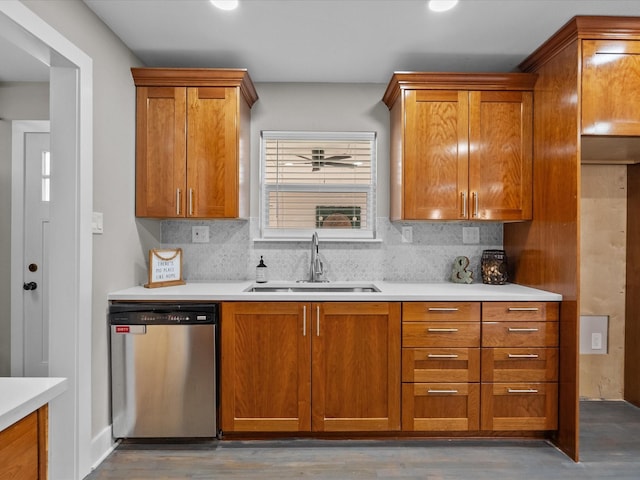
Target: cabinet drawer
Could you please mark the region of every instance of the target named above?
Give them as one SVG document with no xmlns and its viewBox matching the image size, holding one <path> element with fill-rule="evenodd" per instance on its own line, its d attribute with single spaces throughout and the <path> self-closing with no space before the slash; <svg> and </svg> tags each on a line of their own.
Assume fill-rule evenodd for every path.
<svg viewBox="0 0 640 480">
<path fill-rule="evenodd" d="M 487 348 L 482 350 L 482 382 L 539 382 L 556 381 L 558 377 L 558 348 Z"/>
<path fill-rule="evenodd" d="M 402 382 L 478 382 L 480 373 L 480 348 L 438 348 L 414 349 L 404 348 L 402 352 Z"/>
<path fill-rule="evenodd" d="M 557 407 L 558 399 L 556 382 L 548 383 L 482 383 L 482 403 L 481 426 L 482 430 L 506 431 L 529 430 L 557 430 Z"/>
<path fill-rule="evenodd" d="M 479 407 L 480 383 L 404 383 L 402 391 L 402 427 L 404 431 L 466 431 L 479 429 Z"/>
<path fill-rule="evenodd" d="M 557 302 L 482 302 L 482 321 L 557 321 L 559 317 L 559 307 Z"/>
<path fill-rule="evenodd" d="M 403 322 L 402 327 L 402 347 L 478 347 L 480 343 L 480 322 Z"/>
<path fill-rule="evenodd" d="M 482 327 L 482 347 L 554 347 L 558 345 L 558 322 L 483 322 Z"/>
<path fill-rule="evenodd" d="M 442 321 L 446 322 L 455 321 L 480 321 L 480 302 L 405 302 L 403 305 L 403 313 L 402 315 L 403 321 L 417 322 L 422 321 Z"/>
</svg>

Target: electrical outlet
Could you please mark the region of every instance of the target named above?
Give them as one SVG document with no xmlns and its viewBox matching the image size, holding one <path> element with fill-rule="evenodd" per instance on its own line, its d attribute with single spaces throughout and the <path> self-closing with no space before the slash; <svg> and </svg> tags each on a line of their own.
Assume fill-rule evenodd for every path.
<svg viewBox="0 0 640 480">
<path fill-rule="evenodd" d="M 402 229 L 402 243 L 413 243 L 413 230 L 412 226 L 403 226 Z"/>
<path fill-rule="evenodd" d="M 591 348 L 594 350 L 601 350 L 602 348 L 602 335 L 601 333 L 593 332 L 591 338 Z"/>
<path fill-rule="evenodd" d="M 192 243 L 209 243 L 209 226 L 192 226 Z"/>
<path fill-rule="evenodd" d="M 462 227 L 462 234 L 463 244 L 479 244 L 479 227 Z"/>
</svg>

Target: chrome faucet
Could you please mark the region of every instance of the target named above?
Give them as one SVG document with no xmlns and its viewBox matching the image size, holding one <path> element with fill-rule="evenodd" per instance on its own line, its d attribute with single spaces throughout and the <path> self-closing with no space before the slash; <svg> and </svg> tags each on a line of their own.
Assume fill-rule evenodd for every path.
<svg viewBox="0 0 640 480">
<path fill-rule="evenodd" d="M 322 277 L 324 276 L 323 264 L 319 257 L 319 250 L 318 237 L 317 232 L 314 232 L 312 236 L 311 243 L 311 258 L 310 265 L 309 282 L 320 282 L 324 281 Z"/>
</svg>

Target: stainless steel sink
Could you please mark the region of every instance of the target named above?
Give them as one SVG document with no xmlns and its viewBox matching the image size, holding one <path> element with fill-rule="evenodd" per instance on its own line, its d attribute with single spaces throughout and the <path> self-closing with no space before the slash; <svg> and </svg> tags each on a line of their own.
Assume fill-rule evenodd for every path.
<svg viewBox="0 0 640 480">
<path fill-rule="evenodd" d="M 247 292 L 260 292 L 264 293 L 275 292 L 285 292 L 289 293 L 298 292 L 318 292 L 322 293 L 343 292 L 348 293 L 381 292 L 374 284 L 350 285 L 344 285 L 325 283 L 295 283 L 297 284 L 252 285 L 244 291 Z"/>
</svg>

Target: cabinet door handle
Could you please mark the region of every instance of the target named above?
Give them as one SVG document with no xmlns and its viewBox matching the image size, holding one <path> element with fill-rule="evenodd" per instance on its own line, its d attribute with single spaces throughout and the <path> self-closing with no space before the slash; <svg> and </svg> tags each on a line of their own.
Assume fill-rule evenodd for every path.
<svg viewBox="0 0 640 480">
<path fill-rule="evenodd" d="M 509 307 L 508 310 L 510 312 L 526 312 L 530 311 L 533 312 L 537 312 L 539 309 L 536 307 Z"/>
<path fill-rule="evenodd" d="M 454 307 L 429 307 L 428 310 L 430 312 L 455 312 L 459 311 L 459 309 Z"/>
<path fill-rule="evenodd" d="M 320 335 L 320 308 L 319 304 L 316 308 L 316 333 L 319 338 Z"/>
<path fill-rule="evenodd" d="M 426 392 L 429 394 L 457 394 L 458 392 L 459 391 L 454 389 L 450 390 L 444 390 L 430 389 Z"/>
<path fill-rule="evenodd" d="M 473 206 L 474 204 L 473 213 L 473 217 L 476 218 L 478 217 L 478 209 L 479 211 L 478 202 L 478 194 L 477 192 L 473 192 L 472 194 L 473 200 Z"/>
<path fill-rule="evenodd" d="M 538 393 L 538 390 L 536 389 L 515 389 L 509 388 L 507 389 L 508 393 Z"/>
<path fill-rule="evenodd" d="M 467 209 L 466 192 L 462 191 L 464 192 L 461 192 L 461 216 L 462 218 L 466 218 L 467 214 Z"/>
<path fill-rule="evenodd" d="M 189 190 L 189 216 L 193 216 L 193 190 L 191 187 Z"/>
<path fill-rule="evenodd" d="M 428 332 L 445 333 L 453 333 L 458 332 L 458 329 L 456 328 L 428 328 Z"/>
<path fill-rule="evenodd" d="M 458 355 L 456 354 L 428 354 L 428 358 L 458 358 Z"/>
<path fill-rule="evenodd" d="M 181 215 L 181 191 L 178 187 L 176 190 L 176 215 L 179 216 Z"/>
<path fill-rule="evenodd" d="M 535 354 L 513 354 L 509 353 L 507 358 L 520 359 L 530 359 L 539 358 L 539 355 Z"/>
<path fill-rule="evenodd" d="M 303 306 L 303 336 L 306 337 L 306 306 L 307 305 Z"/>
<path fill-rule="evenodd" d="M 528 332 L 536 332 L 540 330 L 537 328 L 519 328 L 509 327 L 508 330 L 510 332 L 521 332 L 519 333 Z"/>
</svg>

